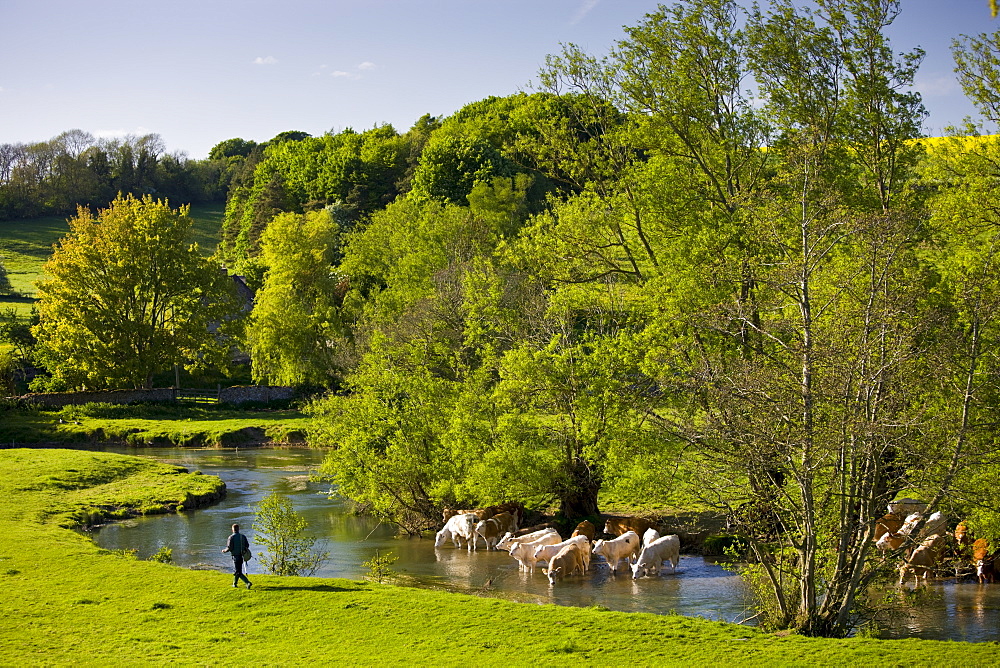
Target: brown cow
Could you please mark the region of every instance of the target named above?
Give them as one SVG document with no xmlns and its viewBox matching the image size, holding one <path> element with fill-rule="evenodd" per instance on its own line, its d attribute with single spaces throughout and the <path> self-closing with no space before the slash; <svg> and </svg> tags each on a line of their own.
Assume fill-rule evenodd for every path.
<svg viewBox="0 0 1000 668">
<path fill-rule="evenodd" d="M 916 585 L 921 577 L 926 581 L 933 573 L 933 569 L 937 565 L 941 551 L 946 541 L 945 535 L 935 534 L 924 539 L 921 544 L 912 553 L 909 557 L 900 567 L 899 586 L 903 584 L 909 576 L 913 576 Z"/>
<path fill-rule="evenodd" d="M 893 513 L 889 513 L 880 518 L 876 523 L 873 541 L 877 543 L 881 537 L 887 533 L 894 535 L 902 528 L 904 521 L 902 517 Z"/>
<path fill-rule="evenodd" d="M 589 541 L 593 542 L 596 534 L 596 527 L 591 522 L 584 520 L 579 523 L 571 535 L 572 538 L 579 535 L 583 535 L 587 537 Z"/>
<path fill-rule="evenodd" d="M 545 571 L 550 585 L 554 585 L 559 578 L 577 573 L 586 573 L 586 567 L 585 558 L 583 552 L 584 548 L 577 544 L 568 544 L 563 547 L 560 552 L 550 559 L 548 567 Z"/>
<path fill-rule="evenodd" d="M 977 577 L 980 584 L 993 583 L 995 579 L 995 570 L 994 559 L 996 555 L 990 552 L 990 547 L 987 539 L 977 539 L 973 544 L 973 562 L 976 567 Z"/>
<path fill-rule="evenodd" d="M 620 536 L 629 531 L 633 531 L 640 537 L 644 535 L 646 530 L 657 526 L 657 522 L 638 517 L 610 517 L 606 522 L 603 533 L 616 536 Z"/>
<path fill-rule="evenodd" d="M 965 521 L 961 521 L 956 527 L 954 531 L 954 537 L 957 544 L 961 547 L 972 545 L 974 541 L 974 537 L 972 532 Z"/>
</svg>

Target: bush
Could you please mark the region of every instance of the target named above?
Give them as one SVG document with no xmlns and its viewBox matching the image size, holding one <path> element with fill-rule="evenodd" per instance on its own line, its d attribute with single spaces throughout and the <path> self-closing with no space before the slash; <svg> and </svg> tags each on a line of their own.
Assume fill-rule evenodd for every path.
<svg viewBox="0 0 1000 668">
<path fill-rule="evenodd" d="M 149 561 L 161 563 L 172 563 L 172 549 L 168 547 L 163 546 L 154 554 L 149 557 Z"/>
<path fill-rule="evenodd" d="M 376 549 L 375 556 L 371 559 L 362 563 L 362 565 L 369 569 L 369 574 L 365 578 L 381 584 L 387 579 L 391 578 L 395 573 L 390 567 L 398 558 L 391 553 L 382 556 Z"/>
</svg>

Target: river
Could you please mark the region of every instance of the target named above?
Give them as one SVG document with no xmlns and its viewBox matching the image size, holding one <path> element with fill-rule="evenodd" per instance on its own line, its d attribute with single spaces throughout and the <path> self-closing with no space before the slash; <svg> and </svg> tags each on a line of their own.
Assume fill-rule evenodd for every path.
<svg viewBox="0 0 1000 668">
<path fill-rule="evenodd" d="M 108 447 L 107 451 L 150 457 L 221 477 L 226 482 L 228 495 L 220 504 L 190 512 L 146 517 L 103 526 L 93 530 L 93 539 L 105 549 L 135 548 L 140 558 L 147 558 L 164 546 L 171 549 L 174 563 L 184 567 L 227 571 L 232 568 L 229 556 L 221 553 L 232 523 L 240 523 L 253 544 L 253 505 L 269 492 L 279 491 L 290 496 L 296 510 L 306 518 L 311 534 L 318 537 L 317 549 L 329 551 L 330 557 L 316 576 L 360 579 L 369 571 L 361 564 L 376 554 L 393 553 L 398 559 L 391 567 L 415 585 L 495 595 L 526 602 L 599 607 L 628 612 L 674 613 L 727 621 L 740 621 L 746 616 L 745 593 L 738 576 L 699 556 L 683 555 L 676 573 L 634 581 L 625 569 L 613 576 L 604 564 L 593 563 L 589 575 L 570 577 L 551 588 L 540 569 L 533 574 L 519 572 L 515 561 L 504 552 L 481 549 L 473 553 L 447 546 L 435 550 L 432 539 L 397 538 L 395 530 L 368 517 L 352 514 L 341 499 L 328 497 L 329 485 L 309 482 L 309 473 L 319 467 L 324 453 L 307 449 L 144 449 Z M 977 641 L 1000 641 L 1000 585 L 982 586 L 974 582 L 938 581 L 929 586 L 928 599 L 896 621 L 890 636 Z M 248 564 L 251 576 L 261 568 L 255 559 Z"/>
</svg>

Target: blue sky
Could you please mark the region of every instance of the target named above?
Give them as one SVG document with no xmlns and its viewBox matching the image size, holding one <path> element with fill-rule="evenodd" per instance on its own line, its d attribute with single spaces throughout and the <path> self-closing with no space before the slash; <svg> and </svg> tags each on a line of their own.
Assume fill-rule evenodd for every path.
<svg viewBox="0 0 1000 668">
<path fill-rule="evenodd" d="M 591 53 L 602 54 L 623 35 L 622 26 L 635 24 L 658 3 L 642 0 L 69 0 L 0 0 L 0 22 L 4 35 L 4 54 L 0 61 L 0 143 L 45 140 L 75 127 L 99 135 L 160 133 L 169 151 L 183 151 L 195 158 L 205 157 L 215 143 L 234 136 L 263 141 L 284 130 L 303 130 L 315 135 L 350 127 L 363 130 L 388 121 L 402 132 L 423 114 L 448 115 L 476 99 L 528 90 L 547 54 L 558 52 L 562 42 L 575 42 Z M 930 114 L 925 128 L 931 135 L 973 113 L 954 79 L 948 46 L 954 35 L 995 31 L 998 23 L 990 17 L 987 0 L 902 0 L 903 11 L 892 31 L 897 51 L 920 45 L 928 52 L 917 83 Z"/>
</svg>

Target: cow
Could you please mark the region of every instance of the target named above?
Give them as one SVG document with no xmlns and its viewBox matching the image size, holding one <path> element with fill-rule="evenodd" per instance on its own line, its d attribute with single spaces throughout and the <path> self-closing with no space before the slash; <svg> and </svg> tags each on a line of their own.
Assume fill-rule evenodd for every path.
<svg viewBox="0 0 1000 668">
<path fill-rule="evenodd" d="M 649 527 L 642 536 L 642 547 L 644 548 L 661 537 L 661 534 L 655 529 Z"/>
<path fill-rule="evenodd" d="M 619 537 L 611 540 L 597 540 L 594 545 L 592 553 L 604 557 L 613 572 L 617 572 L 617 567 L 620 561 L 636 555 L 640 546 L 639 536 L 633 531 L 627 531 Z"/>
<path fill-rule="evenodd" d="M 494 517 L 476 523 L 475 528 L 475 536 L 482 537 L 486 545 L 487 550 L 494 549 L 501 535 L 500 528 L 500 522 Z"/>
<path fill-rule="evenodd" d="M 972 545 L 974 541 L 973 533 L 970 531 L 966 522 L 962 520 L 956 527 L 954 533 L 954 538 L 960 549 L 962 547 Z"/>
<path fill-rule="evenodd" d="M 993 583 L 995 578 L 995 569 L 994 560 L 995 554 L 990 553 L 990 547 L 987 539 L 977 539 L 973 544 L 973 562 L 976 567 L 977 579 L 980 584 Z"/>
<path fill-rule="evenodd" d="M 553 544 L 561 542 L 561 538 L 557 532 L 553 531 L 550 533 L 546 533 L 531 541 L 515 540 L 509 543 L 508 553 L 519 562 L 519 570 L 522 571 L 534 572 L 536 561 L 534 557 L 535 550 L 540 546 Z"/>
<path fill-rule="evenodd" d="M 437 548 L 442 547 L 447 541 L 454 541 L 454 536 L 448 526 L 446 526 L 437 532 L 434 545 Z M 456 547 L 460 547 L 459 546 L 456 541 Z"/>
<path fill-rule="evenodd" d="M 521 532 L 514 533 L 508 532 L 500 539 L 496 545 L 497 549 L 508 549 L 512 543 L 521 542 L 528 542 L 536 539 L 546 534 L 556 534 L 558 537 L 558 533 L 553 527 L 544 527 L 537 530 L 521 534 Z"/>
<path fill-rule="evenodd" d="M 584 553 L 584 573 L 589 568 L 591 543 L 584 534 L 578 536 L 574 536 L 562 542 L 551 545 L 538 546 L 533 556 L 536 562 L 541 561 L 550 562 L 553 557 L 565 546 L 574 544 L 580 546 Z"/>
<path fill-rule="evenodd" d="M 566 575 L 571 575 L 578 572 L 582 573 L 586 573 L 585 559 L 583 554 L 584 550 L 579 543 L 565 545 L 550 561 L 547 569 L 545 570 L 550 586 L 555 585 L 556 581 Z"/>
<path fill-rule="evenodd" d="M 507 511 L 503 511 L 492 516 L 489 520 L 494 521 L 498 524 L 498 536 L 502 536 L 506 533 L 516 531 L 517 522 L 516 518 Z"/>
<path fill-rule="evenodd" d="M 582 520 L 576 527 L 571 535 L 572 538 L 579 535 L 583 535 L 587 537 L 589 541 L 593 542 L 596 535 L 596 527 L 590 522 L 586 520 Z"/>
<path fill-rule="evenodd" d="M 620 536 L 629 531 L 635 532 L 638 536 L 642 536 L 647 529 L 654 526 L 656 523 L 648 519 L 636 517 L 610 517 L 606 522 L 603 533 L 615 536 Z"/>
<path fill-rule="evenodd" d="M 907 516 L 902 526 L 897 533 L 887 533 L 882 536 L 876 544 L 876 547 L 884 552 L 899 549 L 913 532 L 923 519 L 922 515 L 918 513 L 914 513 Z"/>
<path fill-rule="evenodd" d="M 453 517 L 460 515 L 472 514 L 476 515 L 476 522 L 486 518 L 486 515 L 482 509 L 453 509 L 447 507 L 443 509 L 442 514 L 443 521 L 446 523 Z"/>
<path fill-rule="evenodd" d="M 877 519 L 873 540 L 876 544 L 886 533 L 895 535 L 902 528 L 904 521 L 904 517 L 892 513 L 888 513 L 878 520 Z"/>
<path fill-rule="evenodd" d="M 634 580 L 644 575 L 651 574 L 659 575 L 663 562 L 668 560 L 671 564 L 671 572 L 675 571 L 679 561 L 680 542 L 678 535 L 667 535 L 659 538 L 644 546 L 635 562 L 631 564 L 632 574 Z"/>
<path fill-rule="evenodd" d="M 946 540 L 944 535 L 936 534 L 925 538 L 899 568 L 900 576 L 898 585 L 902 586 L 909 576 L 913 576 L 915 585 L 919 583 L 921 577 L 926 581 L 933 573 L 933 569 L 937 564 L 940 552 L 944 545 Z"/>
<path fill-rule="evenodd" d="M 441 537 L 446 530 L 457 548 L 464 545 L 470 552 L 476 548 L 475 528 L 476 520 L 476 515 L 472 513 L 462 513 L 464 514 L 454 515 L 446 522 L 445 526 L 438 534 L 435 544 L 438 547 L 438 541 L 444 542 Z"/>
<path fill-rule="evenodd" d="M 918 533 L 918 541 L 933 535 L 945 535 L 947 531 L 948 518 L 940 512 L 936 512 L 930 515 Z"/>
</svg>

